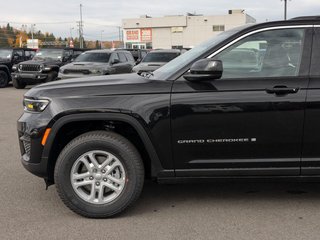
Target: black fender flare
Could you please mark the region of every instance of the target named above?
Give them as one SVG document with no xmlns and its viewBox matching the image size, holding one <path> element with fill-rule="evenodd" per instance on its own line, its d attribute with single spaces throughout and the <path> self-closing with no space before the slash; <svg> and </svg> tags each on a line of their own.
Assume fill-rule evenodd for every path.
<svg viewBox="0 0 320 240">
<path fill-rule="evenodd" d="M 157 176 L 158 173 L 163 170 L 159 157 L 146 130 L 138 120 L 131 116 L 127 114 L 119 113 L 78 113 L 76 114 L 72 114 L 64 116 L 56 120 L 53 124 L 42 154 L 42 159 L 49 159 L 50 154 L 53 143 L 54 143 L 55 137 L 58 132 L 65 124 L 73 122 L 101 120 L 120 121 L 124 122 L 131 125 L 135 129 L 139 135 L 143 143 L 150 158 L 151 162 L 151 172 L 152 176 Z"/>
</svg>

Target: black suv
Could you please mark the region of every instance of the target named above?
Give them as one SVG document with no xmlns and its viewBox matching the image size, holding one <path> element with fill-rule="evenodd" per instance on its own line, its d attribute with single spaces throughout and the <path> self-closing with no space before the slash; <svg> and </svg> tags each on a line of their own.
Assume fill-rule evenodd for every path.
<svg viewBox="0 0 320 240">
<path fill-rule="evenodd" d="M 57 76 L 58 76 L 59 68 L 65 64 L 70 62 L 78 56 L 84 51 L 83 49 L 65 48 L 66 49 L 49 48 L 45 48 L 37 51 L 36 55 L 34 56 L 32 60 L 23 62 L 13 66 L 13 71 L 12 75 L 13 83 L 14 87 L 18 89 L 22 89 L 26 87 L 26 85 L 32 85 L 34 84 L 48 82 L 56 80 Z"/>
<path fill-rule="evenodd" d="M 12 66 L 21 62 L 29 60 L 35 55 L 36 50 L 27 48 L 1 48 L 0 51 L 0 88 L 5 88 L 12 79 L 11 78 Z"/>
<path fill-rule="evenodd" d="M 226 31 L 176 58 L 162 67 L 144 77 L 134 74 L 103 76 L 77 81 L 68 80 L 40 85 L 27 92 L 24 97 L 25 112 L 18 121 L 18 130 L 23 164 L 27 170 L 45 179 L 48 185 L 55 183 L 59 194 L 65 204 L 73 211 L 87 217 L 108 217 L 121 212 L 129 206 L 139 197 L 145 178 L 153 178 L 160 182 L 171 182 L 201 179 L 234 178 L 244 178 L 319 179 L 320 173 L 320 17 L 303 17 L 286 21 L 270 22 L 240 27 Z"/>
</svg>

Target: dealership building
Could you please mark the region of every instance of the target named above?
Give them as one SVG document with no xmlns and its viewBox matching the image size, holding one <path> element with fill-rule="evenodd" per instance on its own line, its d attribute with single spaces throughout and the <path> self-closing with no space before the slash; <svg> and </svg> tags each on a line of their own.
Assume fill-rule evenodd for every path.
<svg viewBox="0 0 320 240">
<path fill-rule="evenodd" d="M 229 10 L 227 15 L 206 16 L 194 14 L 188 14 L 185 16 L 180 15 L 176 16 L 153 17 L 146 15 L 133 19 L 123 19 L 122 21 L 124 44 L 126 48 L 155 49 L 187 48 L 190 48 L 223 31 L 249 23 L 253 23 L 257 22 L 254 18 L 244 12 L 244 10 Z"/>
</svg>

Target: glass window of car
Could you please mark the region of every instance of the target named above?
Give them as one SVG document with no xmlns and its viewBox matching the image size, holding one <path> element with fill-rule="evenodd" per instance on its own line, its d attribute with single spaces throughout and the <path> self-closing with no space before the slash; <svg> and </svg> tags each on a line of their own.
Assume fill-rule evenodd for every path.
<svg viewBox="0 0 320 240">
<path fill-rule="evenodd" d="M 118 59 L 120 61 L 119 57 L 117 53 L 112 53 L 111 58 L 111 62 L 114 62 L 115 59 Z"/>
<path fill-rule="evenodd" d="M 9 60 L 11 59 L 12 55 L 12 50 L 8 49 L 0 49 L 0 59 Z"/>
<path fill-rule="evenodd" d="M 241 40 L 224 50 L 213 58 L 222 61 L 223 65 L 223 73 L 222 78 L 239 78 L 264 77 L 299 76 L 300 63 L 302 54 L 305 29 L 298 28 L 300 29 L 285 29 L 271 30 L 257 33 L 249 36 Z"/>
<path fill-rule="evenodd" d="M 146 55 L 143 59 L 142 62 L 168 62 L 172 60 L 181 54 L 178 52 L 162 52 L 158 51 L 160 52 L 151 52 Z"/>
<path fill-rule="evenodd" d="M 97 62 L 106 63 L 108 62 L 110 57 L 110 53 L 102 52 L 85 52 L 81 54 L 73 61 L 76 62 Z"/>
<path fill-rule="evenodd" d="M 128 60 L 129 61 L 134 62 L 134 59 L 131 53 L 125 53 L 126 57 Z"/>
<path fill-rule="evenodd" d="M 35 55 L 33 59 L 36 60 L 50 59 L 57 60 L 62 60 L 63 50 L 59 49 L 40 49 Z"/>
<path fill-rule="evenodd" d="M 123 54 L 125 53 L 118 53 L 119 57 L 121 63 L 123 63 L 127 62 L 127 59 L 125 55 Z"/>
<path fill-rule="evenodd" d="M 35 51 L 31 51 L 27 50 L 26 49 L 25 54 L 26 59 L 32 59 L 35 54 Z"/>
<path fill-rule="evenodd" d="M 13 53 L 14 56 L 18 56 L 19 58 L 23 57 L 23 51 L 21 50 L 14 50 Z"/>
</svg>

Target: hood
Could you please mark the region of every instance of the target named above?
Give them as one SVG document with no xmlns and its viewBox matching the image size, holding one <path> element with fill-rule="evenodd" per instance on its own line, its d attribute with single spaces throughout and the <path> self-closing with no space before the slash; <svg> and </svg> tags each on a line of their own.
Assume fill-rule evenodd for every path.
<svg viewBox="0 0 320 240">
<path fill-rule="evenodd" d="M 166 62 L 151 62 L 145 63 L 143 62 L 134 67 L 134 71 L 153 71 L 157 69 L 166 64 Z"/>
<path fill-rule="evenodd" d="M 61 68 L 63 69 L 89 69 L 100 68 L 108 66 L 108 63 L 89 62 L 71 62 L 73 63 L 66 64 L 66 65 Z"/>
<path fill-rule="evenodd" d="M 108 75 L 89 77 L 76 78 L 65 80 L 60 80 L 36 86 L 29 90 L 25 95 L 26 97 L 37 98 L 45 98 L 66 97 L 71 98 L 75 97 L 80 98 L 86 98 L 92 96 L 122 95 L 137 94 L 164 93 L 170 92 L 172 81 L 157 80 L 144 78 L 135 73 L 129 73 L 131 74 Z"/>
<path fill-rule="evenodd" d="M 19 65 L 22 64 L 32 64 L 39 65 L 41 64 L 48 65 L 52 64 L 57 65 L 61 65 L 62 63 L 62 62 L 58 60 L 48 59 L 44 59 L 40 60 L 31 60 L 25 61 L 21 63 L 19 63 Z"/>
<path fill-rule="evenodd" d="M 11 60 L 9 59 L 4 58 L 0 58 L 0 64 L 4 64 L 11 63 Z"/>
</svg>

